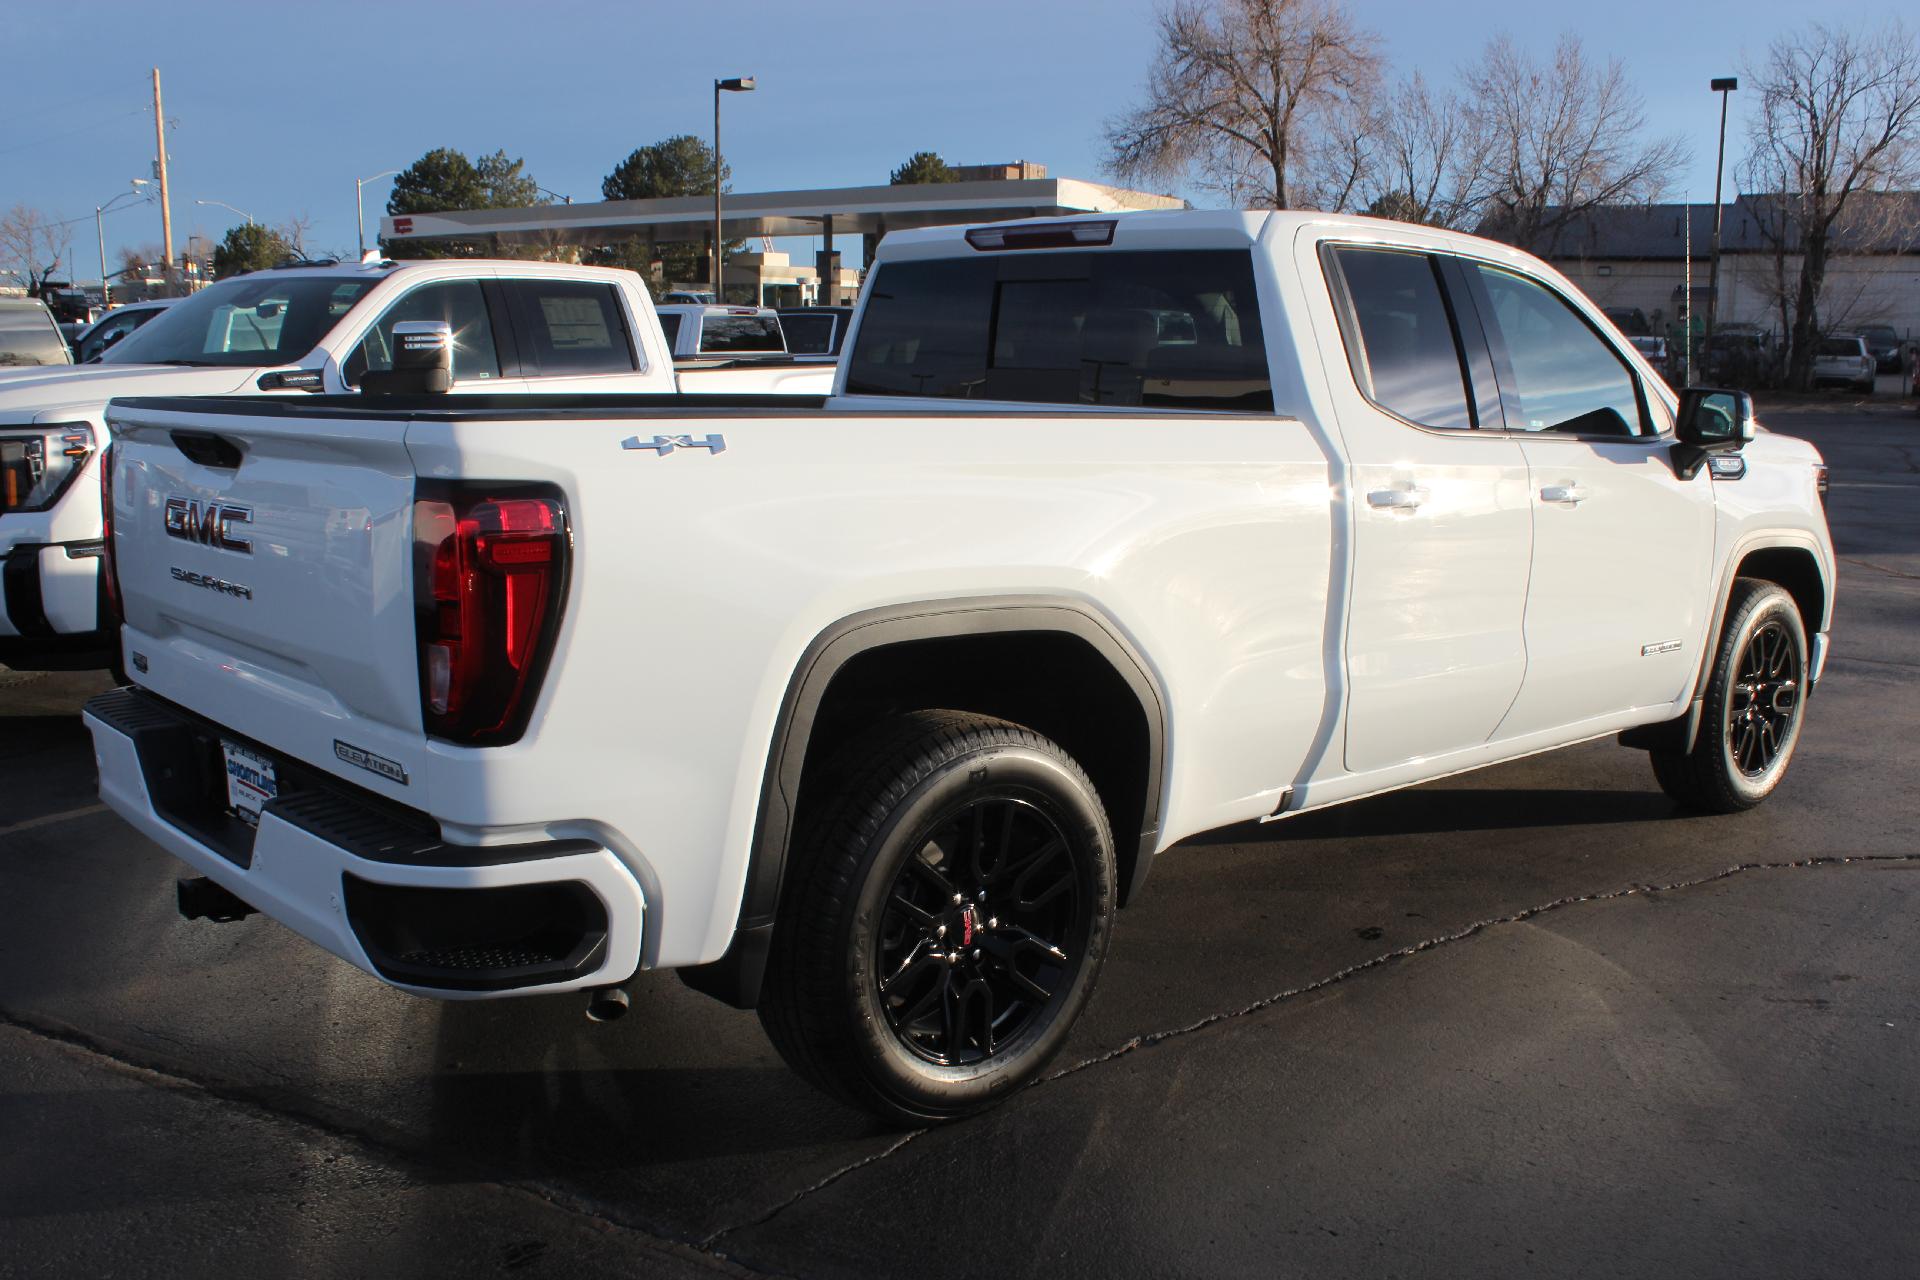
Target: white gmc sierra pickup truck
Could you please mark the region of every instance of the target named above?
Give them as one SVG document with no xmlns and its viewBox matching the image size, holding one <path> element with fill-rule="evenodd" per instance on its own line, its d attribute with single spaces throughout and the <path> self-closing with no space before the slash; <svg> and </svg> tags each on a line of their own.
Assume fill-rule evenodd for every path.
<svg viewBox="0 0 1920 1280">
<path fill-rule="evenodd" d="M 1824 657 L 1835 579 L 1819 455 L 1805 443 L 1758 429 L 1739 393 L 1670 391 L 1584 297 L 1547 266 L 1508 247 L 1433 229 L 1321 215 L 1178 212 L 904 232 L 882 243 L 832 396 L 817 404 L 299 398 L 116 401 L 109 506 L 129 687 L 89 703 L 103 798 L 141 833 L 202 873 L 181 887 L 186 915 L 268 914 L 352 964 L 412 992 L 459 999 L 583 989 L 607 1013 L 637 970 L 664 968 L 759 1015 L 788 1062 L 821 1086 L 903 1123 L 945 1120 L 1002 1098 L 1058 1049 L 1094 985 L 1116 908 L 1140 892 L 1156 854 L 1195 832 L 1295 813 L 1608 734 L 1650 752 L 1656 780 L 1684 805 L 1725 812 L 1757 804 L 1782 780 Z"/>
<path fill-rule="evenodd" d="M 682 392 L 823 394 L 831 388 L 832 368 L 735 365 L 678 373 L 644 287 L 631 272 L 560 264 L 465 259 L 413 262 L 326 263 L 252 273 L 220 282 L 169 308 L 112 346 L 93 365 L 0 372 L 0 558 L 5 564 L 0 636 L 56 646 L 86 642 L 101 624 L 98 604 L 101 533 L 99 485 L 88 464 L 107 444 L 104 412 L 110 398 L 139 395 L 336 394 L 357 391 L 366 373 L 390 369 L 396 324 L 439 321 L 453 330 L 452 392 L 579 392 L 654 395 Z"/>
</svg>

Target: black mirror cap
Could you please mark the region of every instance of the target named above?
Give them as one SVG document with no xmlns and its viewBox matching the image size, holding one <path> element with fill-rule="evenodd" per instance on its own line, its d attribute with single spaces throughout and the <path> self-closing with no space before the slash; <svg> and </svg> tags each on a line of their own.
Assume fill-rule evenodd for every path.
<svg viewBox="0 0 1920 1280">
<path fill-rule="evenodd" d="M 1751 396 L 1744 391 L 1704 387 L 1688 387 L 1681 392 L 1676 424 L 1676 437 L 1681 444 L 1708 449 L 1737 448 L 1755 438 L 1755 427 Z"/>
</svg>

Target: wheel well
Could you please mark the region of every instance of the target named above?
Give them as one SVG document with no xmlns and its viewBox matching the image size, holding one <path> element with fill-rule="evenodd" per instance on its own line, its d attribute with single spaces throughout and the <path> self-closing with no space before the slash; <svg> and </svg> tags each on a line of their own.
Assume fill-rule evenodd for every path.
<svg viewBox="0 0 1920 1280">
<path fill-rule="evenodd" d="M 895 642 L 858 653 L 835 672 L 816 712 L 802 770 L 795 825 L 804 824 L 810 804 L 832 785 L 818 786 L 839 749 L 880 719 L 918 709 L 957 709 L 996 716 L 1029 727 L 1058 743 L 1087 770 L 1107 811 L 1115 841 L 1121 904 L 1126 902 L 1144 851 L 1142 835 L 1157 828 L 1157 814 L 1147 811 L 1156 790 L 1156 730 L 1136 692 L 1103 654 L 1081 637 L 1063 632 L 1018 631 Z"/>
<path fill-rule="evenodd" d="M 1736 576 L 1761 579 L 1776 583 L 1785 588 L 1793 598 L 1809 633 L 1820 631 L 1826 604 L 1826 587 L 1815 558 L 1808 550 L 1791 547 L 1776 547 L 1753 551 L 1743 558 L 1736 570 Z"/>
</svg>

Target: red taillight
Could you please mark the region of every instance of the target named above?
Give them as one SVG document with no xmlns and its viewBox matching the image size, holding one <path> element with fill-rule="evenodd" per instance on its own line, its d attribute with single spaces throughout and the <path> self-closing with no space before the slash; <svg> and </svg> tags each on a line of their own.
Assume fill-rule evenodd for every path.
<svg viewBox="0 0 1920 1280">
<path fill-rule="evenodd" d="M 102 626 L 121 624 L 124 620 L 118 581 L 114 541 L 113 510 L 113 477 L 114 447 L 110 442 L 101 453 L 99 460 L 103 534 L 103 547 L 101 573 L 107 617 L 101 619 Z"/>
<path fill-rule="evenodd" d="M 570 547 L 564 508 L 557 495 L 464 484 L 415 502 L 416 577 L 423 719 L 429 733 L 467 743 L 496 744 L 516 740 L 525 726 L 556 633 Z"/>
</svg>

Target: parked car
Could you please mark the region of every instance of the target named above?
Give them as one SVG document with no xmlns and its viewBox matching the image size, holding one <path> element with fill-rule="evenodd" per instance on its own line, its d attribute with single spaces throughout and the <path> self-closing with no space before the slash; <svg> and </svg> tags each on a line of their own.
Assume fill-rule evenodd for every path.
<svg viewBox="0 0 1920 1280">
<path fill-rule="evenodd" d="M 797 356 L 839 356 L 854 315 L 854 308 L 850 306 L 814 306 L 810 307 L 779 309 L 778 314 L 789 352 Z"/>
<path fill-rule="evenodd" d="M 174 304 L 179 299 L 165 298 L 126 304 L 110 309 L 96 321 L 80 330 L 71 342 L 75 364 L 96 362 L 106 350 Z"/>
<path fill-rule="evenodd" d="M 1871 394 L 1875 385 L 1875 361 L 1864 338 L 1857 334 L 1832 334 L 1819 340 L 1816 346 L 1812 374 L 1814 386 L 1842 384 L 1853 390 Z"/>
<path fill-rule="evenodd" d="M 1730 386 L 1750 388 L 1766 384 L 1774 374 L 1775 356 L 1768 336 L 1757 331 L 1728 328 L 1716 331 L 1712 337 L 1696 349 L 1696 359 L 1702 380 Z"/>
<path fill-rule="evenodd" d="M 0 508 L 0 551 L 7 563 L 0 637 L 26 637 L 52 648 L 98 645 L 102 517 L 95 459 L 111 439 L 104 417 L 113 396 L 353 393 L 393 371 L 397 326 L 409 322 L 447 325 L 451 343 L 450 389 L 458 395 L 551 392 L 668 396 L 678 391 L 824 393 L 831 387 L 832 369 L 729 367 L 676 371 L 646 292 L 633 272 L 561 264 L 448 259 L 312 265 L 251 273 L 220 282 L 165 309 L 83 367 L 0 374 L 0 446 L 37 459 L 34 484 L 14 484 Z M 0 303 L 0 317 L 23 313 L 37 319 L 48 360 L 67 360 L 44 306 Z"/>
<path fill-rule="evenodd" d="M 712 292 L 679 290 L 666 293 L 661 300 L 662 304 L 712 305 L 716 300 Z"/>
<path fill-rule="evenodd" d="M 1628 341 L 1648 362 L 1659 373 L 1670 382 L 1673 380 L 1673 370 L 1667 340 L 1663 337 L 1648 335 L 1629 336 Z"/>
<path fill-rule="evenodd" d="M 1858 330 L 1875 361 L 1876 374 L 1890 374 L 1903 372 L 1912 343 L 1902 339 L 1891 325 L 1867 325 Z"/>
<path fill-rule="evenodd" d="M 229 920 L 260 910 L 354 965 L 408 991 L 458 1000 L 582 990 L 604 1018 L 639 969 L 679 969 L 689 985 L 754 1010 L 786 1061 L 827 1090 L 905 1125 L 945 1121 L 1007 1098 L 1061 1047 L 1094 988 L 1119 906 L 1140 899 L 1157 853 L 1210 828 L 1287 816 L 1613 733 L 1650 753 L 1656 781 L 1685 806 L 1722 813 L 1758 805 L 1782 782 L 1823 669 L 1836 575 L 1815 448 L 1757 428 L 1744 393 L 1668 388 L 1563 275 L 1512 247 L 1442 230 L 1320 214 L 1184 211 L 895 232 L 882 241 L 832 400 L 781 408 L 631 401 L 584 413 L 576 398 L 388 403 L 366 396 L 115 401 L 111 557 L 131 686 L 88 703 L 103 800 L 138 831 L 195 869 L 182 910 Z"/>
<path fill-rule="evenodd" d="M 1646 336 L 1652 333 L 1651 327 L 1642 309 L 1635 307 L 1608 307 L 1603 309 L 1603 313 L 1609 321 L 1613 323 L 1624 336 L 1631 338 Z"/>
<path fill-rule="evenodd" d="M 0 298 L 0 367 L 62 365 L 71 364 L 71 354 L 50 311 L 44 302 L 31 298 Z"/>
</svg>

